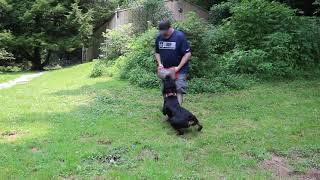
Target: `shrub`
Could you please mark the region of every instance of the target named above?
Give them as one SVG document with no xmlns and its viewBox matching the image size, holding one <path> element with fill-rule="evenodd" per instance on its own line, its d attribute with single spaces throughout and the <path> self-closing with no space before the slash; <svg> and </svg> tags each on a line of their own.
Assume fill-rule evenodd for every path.
<svg viewBox="0 0 320 180">
<path fill-rule="evenodd" d="M 122 63 L 123 67 L 120 68 L 120 77 L 124 79 L 129 79 L 129 81 L 140 86 L 146 85 L 145 87 L 159 87 L 159 81 L 154 80 L 157 78 L 155 74 L 156 70 L 156 65 L 154 57 L 154 52 L 155 46 L 154 42 L 157 34 L 157 30 L 155 28 L 151 28 L 151 29 L 142 34 L 133 41 L 130 46 L 130 52 L 126 54 L 124 59 L 122 59 Z M 144 79 L 140 79 L 143 77 Z M 154 78 L 150 77 L 153 76 Z"/>
<path fill-rule="evenodd" d="M 180 30 L 185 33 L 186 36 L 190 44 L 192 55 L 190 66 L 190 74 L 194 77 L 200 77 L 206 74 L 204 71 L 208 66 L 210 62 L 207 61 L 206 46 L 203 42 L 203 38 L 205 34 L 209 28 L 209 24 L 203 19 L 202 19 L 197 15 L 193 12 L 192 12 L 188 14 L 186 20 L 179 22 L 178 22 L 174 25 L 176 29 Z"/>
<path fill-rule="evenodd" d="M 299 17 L 295 15 L 294 11 L 287 6 L 278 2 L 261 0 L 253 0 L 251 1 L 244 1 L 236 4 L 231 7 L 232 15 L 229 20 L 211 28 L 205 36 L 203 41 L 207 48 L 207 52 L 210 62 L 214 62 L 212 68 L 216 75 L 222 72 L 229 74 L 252 74 L 259 77 L 285 77 L 298 75 L 300 70 L 307 70 L 319 66 L 320 39 L 319 41 L 320 32 L 319 23 L 313 18 L 303 17 Z"/>
<path fill-rule="evenodd" d="M 111 61 L 117 58 L 122 55 L 127 51 L 129 47 L 128 46 L 130 43 L 132 39 L 133 33 L 133 29 L 131 24 L 127 24 L 111 30 L 109 28 L 104 34 L 103 32 L 103 36 L 105 39 L 101 47 L 102 55 L 101 53 L 102 58 L 106 60 Z"/>
<path fill-rule="evenodd" d="M 266 62 L 267 60 L 269 64 L 270 62 L 270 67 L 269 71 L 267 71 L 270 75 L 271 76 L 289 76 L 294 74 L 294 66 L 295 64 L 293 56 L 294 51 L 292 43 L 293 38 L 290 34 L 286 33 L 276 32 L 275 33 L 268 35 L 263 42 L 263 48 L 266 53 L 267 51 L 267 57 Z"/>
<path fill-rule="evenodd" d="M 232 33 L 233 33 L 232 28 L 227 24 L 223 25 L 225 26 L 210 26 L 210 28 L 205 34 L 203 38 L 203 42 L 205 46 L 208 55 L 222 55 L 226 52 L 230 51 L 234 49 L 236 44 L 235 43 Z"/>
<path fill-rule="evenodd" d="M 0 72 L 17 72 L 22 71 L 22 68 L 18 66 L 0 66 Z"/>
<path fill-rule="evenodd" d="M 218 25 L 222 23 L 223 21 L 231 16 L 231 8 L 235 2 L 231 2 L 227 1 L 228 2 L 221 2 L 223 3 L 213 5 L 210 10 L 210 22 L 215 25 Z"/>
<path fill-rule="evenodd" d="M 136 67 L 128 72 L 128 79 L 130 83 L 138 85 L 140 87 L 148 88 L 152 88 L 159 87 L 160 83 L 160 81 L 158 77 L 156 76 L 155 72 L 139 67 Z"/>
<path fill-rule="evenodd" d="M 0 49 L 0 63 L 3 64 L 2 61 L 4 62 L 5 60 L 6 62 L 14 59 L 12 54 L 8 52 L 4 49 Z"/>
<path fill-rule="evenodd" d="M 291 34 L 292 34 L 292 41 L 291 48 L 294 54 L 293 57 L 295 60 L 295 67 L 304 69 L 304 70 L 308 69 L 313 68 L 320 65 L 320 37 L 320 21 L 318 21 L 316 17 L 312 18 L 313 17 L 297 17 L 295 21 L 295 25 L 296 27 Z"/>
<path fill-rule="evenodd" d="M 188 91 L 192 93 L 198 93 L 209 92 L 211 93 L 224 92 L 228 90 L 234 89 L 239 90 L 249 86 L 253 83 L 252 82 L 251 78 L 241 75 L 230 75 L 222 73 L 218 75 L 208 78 L 194 78 L 190 80 L 188 87 Z"/>
<path fill-rule="evenodd" d="M 93 78 L 102 76 L 104 74 L 106 67 L 105 63 L 102 61 L 98 61 L 94 66 L 91 72 L 90 77 L 94 77 Z"/>
<path fill-rule="evenodd" d="M 244 1 L 231 8 L 233 16 L 230 19 L 230 24 L 232 28 L 233 33 L 232 34 L 235 41 L 238 47 L 245 50 L 252 49 L 260 48 L 263 38 L 275 32 L 287 32 L 292 30 L 293 26 L 293 21 L 295 17 L 294 11 L 287 6 L 278 2 L 274 1 L 270 2 L 265 0 L 254 0 L 250 1 Z"/>
<path fill-rule="evenodd" d="M 255 49 L 246 51 L 237 49 L 236 49 L 231 52 L 226 53 L 220 60 L 219 62 L 220 72 L 229 72 L 235 74 L 256 74 L 263 73 L 269 70 L 267 67 L 268 67 L 268 63 L 265 62 L 266 53 L 264 51 Z"/>
</svg>

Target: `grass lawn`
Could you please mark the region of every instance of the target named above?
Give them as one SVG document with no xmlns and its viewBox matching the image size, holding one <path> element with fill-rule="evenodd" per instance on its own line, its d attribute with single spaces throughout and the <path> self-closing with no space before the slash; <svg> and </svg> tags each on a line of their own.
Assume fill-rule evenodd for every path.
<svg viewBox="0 0 320 180">
<path fill-rule="evenodd" d="M 320 169 L 320 80 L 263 83 L 256 85 L 249 89 L 221 94 L 187 95 L 185 106 L 197 115 L 205 127 L 201 133 L 192 130 L 180 137 L 176 136 L 172 128 L 166 123 L 160 111 L 162 99 L 158 90 L 150 90 L 134 87 L 125 82 L 106 77 L 93 79 L 88 76 L 93 64 L 90 63 L 47 73 L 26 84 L 0 90 L 1 109 L 0 114 L 0 179 L 61 179 L 65 178 L 84 179 L 104 178 L 109 179 L 215 179 L 219 178 L 236 179 L 270 179 L 274 174 L 261 165 L 262 161 L 270 159 L 273 154 L 286 158 L 291 168 L 297 172 L 303 172 L 312 167 Z"/>
<path fill-rule="evenodd" d="M 30 72 L 23 72 L 7 73 L 1 73 L 0 71 L 0 83 L 6 82 L 17 78 L 25 74 L 32 73 Z"/>
</svg>

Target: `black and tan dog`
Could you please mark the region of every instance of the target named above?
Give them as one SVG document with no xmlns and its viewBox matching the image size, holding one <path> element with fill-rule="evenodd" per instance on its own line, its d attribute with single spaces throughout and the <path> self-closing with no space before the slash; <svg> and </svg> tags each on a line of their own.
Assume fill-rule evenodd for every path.
<svg viewBox="0 0 320 180">
<path fill-rule="evenodd" d="M 163 110 L 162 110 L 164 115 L 168 115 L 168 120 L 171 125 L 178 133 L 178 135 L 183 135 L 184 133 L 183 129 L 185 128 L 189 128 L 191 126 L 198 126 L 197 131 L 201 131 L 203 127 L 199 122 L 195 115 L 194 115 L 190 112 L 184 108 L 180 106 L 180 105 L 177 98 L 177 92 L 175 80 L 170 77 L 171 76 L 166 76 L 165 80 L 163 80 L 163 91 L 164 101 Z"/>
</svg>

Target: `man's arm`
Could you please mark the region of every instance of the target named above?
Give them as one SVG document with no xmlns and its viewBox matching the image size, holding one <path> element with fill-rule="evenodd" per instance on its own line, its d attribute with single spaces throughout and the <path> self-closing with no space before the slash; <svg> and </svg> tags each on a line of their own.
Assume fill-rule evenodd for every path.
<svg viewBox="0 0 320 180">
<path fill-rule="evenodd" d="M 187 53 L 183 56 L 181 61 L 179 65 L 180 66 L 175 67 L 175 72 L 179 72 L 184 65 L 188 62 L 191 57 L 192 53 L 191 55 L 191 52 L 189 52 Z"/>
<path fill-rule="evenodd" d="M 163 67 L 163 66 L 161 62 L 161 58 L 159 53 L 155 53 L 155 57 L 158 65 L 158 67 Z"/>
</svg>

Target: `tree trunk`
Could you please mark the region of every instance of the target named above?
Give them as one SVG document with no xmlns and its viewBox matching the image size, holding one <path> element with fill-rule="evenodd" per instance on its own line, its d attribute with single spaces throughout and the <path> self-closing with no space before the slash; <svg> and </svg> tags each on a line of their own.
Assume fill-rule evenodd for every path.
<svg viewBox="0 0 320 180">
<path fill-rule="evenodd" d="M 47 55 L 45 60 L 42 64 L 42 68 L 48 65 L 49 65 L 49 63 L 51 55 L 51 50 L 48 50 Z"/>
<path fill-rule="evenodd" d="M 43 69 L 43 65 L 41 63 L 41 51 L 40 47 L 35 47 L 34 50 L 34 54 L 33 58 L 31 62 L 32 62 L 32 65 L 31 70 L 40 71 L 44 70 Z"/>
</svg>

